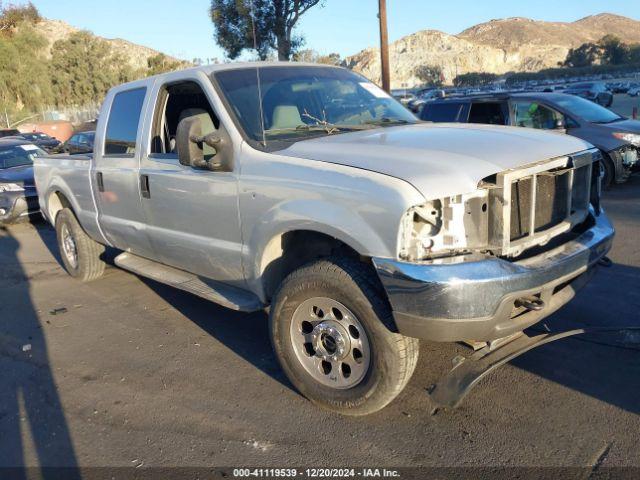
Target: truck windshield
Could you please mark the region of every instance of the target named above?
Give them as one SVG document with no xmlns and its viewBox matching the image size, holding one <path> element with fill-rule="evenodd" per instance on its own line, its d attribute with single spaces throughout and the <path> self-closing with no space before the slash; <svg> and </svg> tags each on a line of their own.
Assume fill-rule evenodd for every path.
<svg viewBox="0 0 640 480">
<path fill-rule="evenodd" d="M 0 146 L 0 169 L 4 169 L 28 165 L 32 165 L 34 157 L 47 154 L 44 151 L 33 145 L 25 144 L 24 145 Z"/>
<path fill-rule="evenodd" d="M 255 142 L 265 144 L 271 141 L 295 141 L 317 136 L 329 135 L 365 129 L 411 123 L 418 121 L 409 111 L 380 88 L 357 74 L 340 68 L 315 66 L 268 66 L 224 70 L 213 74 L 246 136 Z"/>
</svg>

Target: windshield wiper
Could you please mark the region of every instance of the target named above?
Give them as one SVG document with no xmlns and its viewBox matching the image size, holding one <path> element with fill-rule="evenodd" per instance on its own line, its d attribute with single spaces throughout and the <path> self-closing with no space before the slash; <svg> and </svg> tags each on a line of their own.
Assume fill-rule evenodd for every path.
<svg viewBox="0 0 640 480">
<path fill-rule="evenodd" d="M 265 130 L 265 134 L 269 135 L 274 134 L 293 132 L 314 132 L 323 131 L 329 134 L 337 133 L 343 131 L 353 131 L 365 129 L 369 127 L 365 125 L 354 125 L 336 124 L 327 123 L 323 124 L 304 124 L 293 127 L 271 129 Z"/>
</svg>

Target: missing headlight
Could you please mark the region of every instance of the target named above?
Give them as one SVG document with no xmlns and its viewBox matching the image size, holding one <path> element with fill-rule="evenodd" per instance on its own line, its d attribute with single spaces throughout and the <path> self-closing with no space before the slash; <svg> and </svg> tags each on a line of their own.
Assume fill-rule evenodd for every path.
<svg viewBox="0 0 640 480">
<path fill-rule="evenodd" d="M 421 260 L 433 257 L 447 255 L 486 248 L 488 239 L 488 190 L 482 189 L 475 192 L 431 201 L 408 210 L 402 219 L 399 240 L 399 258 L 410 261 Z"/>
</svg>

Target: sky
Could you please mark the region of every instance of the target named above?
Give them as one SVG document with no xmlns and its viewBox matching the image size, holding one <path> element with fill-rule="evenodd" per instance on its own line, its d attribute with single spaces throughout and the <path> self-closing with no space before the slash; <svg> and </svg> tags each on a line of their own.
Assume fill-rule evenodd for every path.
<svg viewBox="0 0 640 480">
<path fill-rule="evenodd" d="M 61 19 L 74 26 L 85 29 L 106 38 L 121 38 L 153 48 L 169 55 L 188 60 L 195 58 L 224 58 L 224 52 L 214 43 L 212 26 L 208 13 L 210 0 L 110 0 L 106 1 L 66 0 L 32 0 L 43 16 L 52 19 Z M 445 1 L 423 0 L 387 0 L 389 34 L 390 42 L 420 30 L 433 29 L 455 34 L 469 27 L 492 19 L 517 16 L 550 21 L 573 21 L 589 15 L 605 12 L 620 14 L 640 20 L 640 7 L 637 0 L 455 0 Z M 378 44 L 377 0 L 324 0 L 324 7 L 315 7 L 302 17 L 297 30 L 306 37 L 306 46 L 324 54 L 336 52 L 343 57 Z M 15 0 L 10 3 L 25 3 Z"/>
</svg>

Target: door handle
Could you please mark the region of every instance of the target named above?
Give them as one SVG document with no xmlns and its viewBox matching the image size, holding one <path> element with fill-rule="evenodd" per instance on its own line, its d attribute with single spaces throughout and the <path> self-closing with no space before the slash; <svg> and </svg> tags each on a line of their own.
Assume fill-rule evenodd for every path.
<svg viewBox="0 0 640 480">
<path fill-rule="evenodd" d="M 148 175 L 146 175 L 142 174 L 141 176 L 140 174 L 140 187 L 141 193 L 143 198 L 150 198 L 149 182 L 149 178 Z"/>
<path fill-rule="evenodd" d="M 105 191 L 104 188 L 103 176 L 102 172 L 97 172 L 96 175 L 97 184 L 98 190 L 99 192 L 103 192 Z"/>
</svg>

